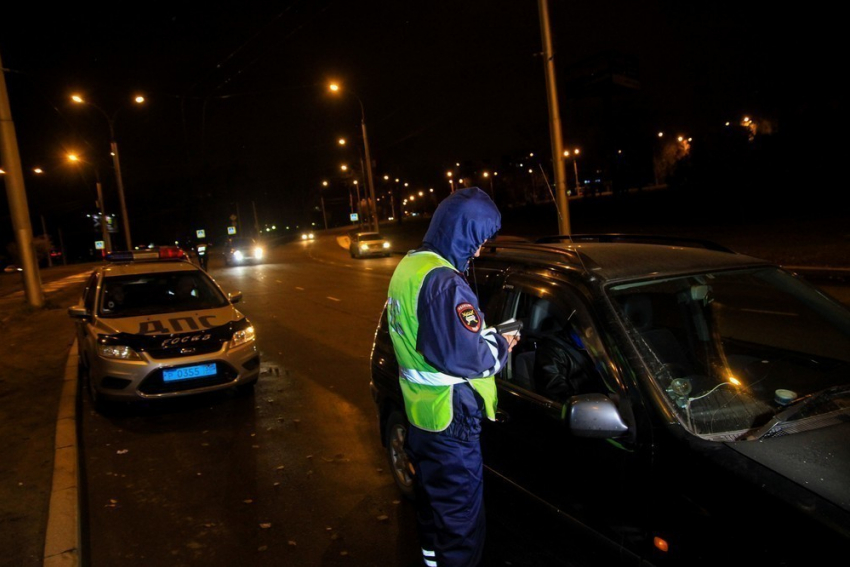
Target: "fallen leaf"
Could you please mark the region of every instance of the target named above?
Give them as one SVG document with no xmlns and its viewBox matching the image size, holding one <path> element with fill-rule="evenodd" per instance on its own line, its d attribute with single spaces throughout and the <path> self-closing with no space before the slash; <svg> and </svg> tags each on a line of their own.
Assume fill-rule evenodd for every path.
<svg viewBox="0 0 850 567">
<path fill-rule="evenodd" d="M 284 465 L 280 465 L 276 467 L 276 470 L 284 470 L 285 466 Z"/>
<path fill-rule="evenodd" d="M 242 503 L 249 504 L 253 502 L 253 500 L 251 499 L 247 499 L 242 501 L 244 502 Z"/>
<path fill-rule="evenodd" d="M 288 545 L 292 546 L 296 546 L 297 545 L 295 541 L 293 540 L 289 540 L 288 543 Z"/>
<path fill-rule="evenodd" d="M 386 515 L 381 515 L 377 517 L 377 520 L 381 522 L 384 522 L 388 520 L 388 516 Z"/>
<path fill-rule="evenodd" d="M 270 528 L 272 524 L 270 523 L 260 523 L 259 526 L 260 528 L 265 529 L 266 529 Z"/>
<path fill-rule="evenodd" d="M 348 551 L 344 550 L 340 552 L 341 557 L 342 556 L 346 556 L 348 555 Z"/>
<path fill-rule="evenodd" d="M 117 454 L 126 454 L 129 450 L 127 449 L 117 450 Z"/>
<path fill-rule="evenodd" d="M 264 546 L 260 546 L 258 549 L 259 552 L 263 552 L 267 550 L 268 548 L 268 546 L 262 545 Z"/>
</svg>

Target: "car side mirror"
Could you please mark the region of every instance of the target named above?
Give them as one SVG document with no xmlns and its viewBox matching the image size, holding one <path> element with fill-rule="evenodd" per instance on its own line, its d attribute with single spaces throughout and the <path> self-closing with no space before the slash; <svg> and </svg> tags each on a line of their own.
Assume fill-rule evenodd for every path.
<svg viewBox="0 0 850 567">
<path fill-rule="evenodd" d="M 230 303 L 233 304 L 239 303 L 242 299 L 242 293 L 241 291 L 237 291 L 235 292 L 229 293 L 228 296 Z"/>
<path fill-rule="evenodd" d="M 614 438 L 623 436 L 628 430 L 628 426 L 623 420 L 614 402 L 603 394 L 591 393 L 571 397 L 566 403 L 566 414 L 571 433 L 576 437 L 597 438 Z"/>
<path fill-rule="evenodd" d="M 72 319 L 76 319 L 86 321 L 91 319 L 91 314 L 88 309 L 82 306 L 72 306 L 68 308 L 68 314 Z"/>
</svg>

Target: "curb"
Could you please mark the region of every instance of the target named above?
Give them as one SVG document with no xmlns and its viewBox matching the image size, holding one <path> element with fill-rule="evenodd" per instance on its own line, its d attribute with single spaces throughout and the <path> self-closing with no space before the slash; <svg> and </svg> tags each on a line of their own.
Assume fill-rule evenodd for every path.
<svg viewBox="0 0 850 567">
<path fill-rule="evenodd" d="M 79 471 L 76 417 L 78 365 L 78 351 L 76 338 L 70 351 L 66 365 L 62 390 L 57 418 L 54 448 L 54 467 L 43 558 L 43 567 L 75 566 L 80 565 L 80 547 L 81 537 L 79 517 Z"/>
</svg>

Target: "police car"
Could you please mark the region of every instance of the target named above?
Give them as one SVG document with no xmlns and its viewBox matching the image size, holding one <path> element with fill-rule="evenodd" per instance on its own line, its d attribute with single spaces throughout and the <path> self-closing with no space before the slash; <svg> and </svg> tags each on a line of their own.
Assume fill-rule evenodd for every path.
<svg viewBox="0 0 850 567">
<path fill-rule="evenodd" d="M 81 371 L 93 401 L 100 410 L 110 401 L 136 401 L 175 397 L 230 388 L 251 389 L 259 378 L 260 362 L 254 328 L 246 316 L 234 306 L 242 299 L 241 292 L 226 294 L 206 272 L 188 261 L 181 249 L 173 246 L 143 251 L 110 253 L 105 264 L 96 268 L 91 274 L 78 304 L 69 308 L 69 315 L 76 323 Z"/>
</svg>

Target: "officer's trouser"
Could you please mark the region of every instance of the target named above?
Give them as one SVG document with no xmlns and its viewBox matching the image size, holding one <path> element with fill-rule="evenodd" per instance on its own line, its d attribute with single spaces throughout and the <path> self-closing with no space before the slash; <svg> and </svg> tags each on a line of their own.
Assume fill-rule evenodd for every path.
<svg viewBox="0 0 850 567">
<path fill-rule="evenodd" d="M 415 469 L 415 483 L 418 524 L 424 564 L 429 567 L 473 567 L 480 563 L 484 546 L 485 522 L 483 499 L 483 466 L 479 440 L 482 414 L 478 396 L 468 383 L 454 385 L 453 402 L 453 421 L 445 431 L 433 434 L 411 426 L 407 438 L 408 453 Z"/>
</svg>

